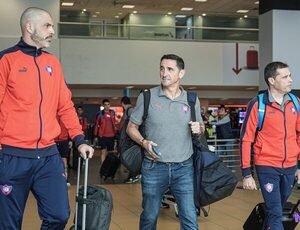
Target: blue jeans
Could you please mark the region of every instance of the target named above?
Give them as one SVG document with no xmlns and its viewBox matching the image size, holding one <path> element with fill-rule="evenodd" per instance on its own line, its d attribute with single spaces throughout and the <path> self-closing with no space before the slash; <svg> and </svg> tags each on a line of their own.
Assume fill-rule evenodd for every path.
<svg viewBox="0 0 300 230">
<path fill-rule="evenodd" d="M 178 205 L 179 212 L 180 228 L 182 230 L 197 230 L 198 226 L 196 208 L 194 204 L 193 171 L 193 163 L 191 158 L 181 163 L 164 163 L 152 161 L 145 158 L 142 167 L 142 186 L 143 200 L 142 205 L 143 211 L 140 217 L 140 230 L 155 230 L 160 209 L 161 200 L 163 195 L 167 190 L 169 188 L 174 196 Z"/>
</svg>

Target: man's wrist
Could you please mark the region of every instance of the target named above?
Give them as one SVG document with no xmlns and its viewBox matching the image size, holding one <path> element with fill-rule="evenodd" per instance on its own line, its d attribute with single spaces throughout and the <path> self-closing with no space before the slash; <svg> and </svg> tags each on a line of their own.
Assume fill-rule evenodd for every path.
<svg viewBox="0 0 300 230">
<path fill-rule="evenodd" d="M 145 138 L 141 138 L 139 141 L 140 144 L 143 148 L 144 141 L 145 143 Z"/>
</svg>

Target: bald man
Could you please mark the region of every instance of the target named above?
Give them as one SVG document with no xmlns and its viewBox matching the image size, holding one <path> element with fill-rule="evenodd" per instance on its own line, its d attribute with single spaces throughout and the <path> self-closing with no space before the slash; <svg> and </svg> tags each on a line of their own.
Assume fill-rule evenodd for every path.
<svg viewBox="0 0 300 230">
<path fill-rule="evenodd" d="M 49 47 L 54 34 L 53 21 L 49 13 L 42 9 L 32 7 L 25 10 L 22 15 L 20 21 L 22 37 L 17 45 L 0 52 L 0 147 L 0 229 L 21 229 L 23 214 L 28 195 L 31 190 L 37 201 L 39 214 L 42 221 L 41 229 L 63 229 L 68 220 L 70 211 L 69 207 L 66 177 L 63 164 L 54 140 L 61 132 L 57 117 L 61 120 L 78 149 L 83 158 L 92 157 L 94 149 L 84 143 L 84 137 L 71 98 L 71 94 L 65 83 L 60 63 L 54 56 L 42 50 Z"/>
</svg>

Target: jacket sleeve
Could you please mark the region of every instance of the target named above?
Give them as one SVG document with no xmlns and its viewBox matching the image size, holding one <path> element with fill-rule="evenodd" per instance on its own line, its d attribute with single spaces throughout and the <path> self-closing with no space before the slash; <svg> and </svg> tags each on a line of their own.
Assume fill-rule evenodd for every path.
<svg viewBox="0 0 300 230">
<path fill-rule="evenodd" d="M 0 105 L 1 105 L 6 91 L 7 85 L 7 81 L 9 74 L 9 67 L 7 61 L 5 57 L 2 57 L 0 60 Z"/>
<path fill-rule="evenodd" d="M 100 124 L 100 114 L 97 114 L 96 117 L 95 121 L 94 128 L 93 132 L 94 136 L 98 136 L 98 131 Z"/>
<path fill-rule="evenodd" d="M 58 102 L 58 107 L 57 114 L 67 129 L 69 134 L 71 138 L 75 143 L 75 146 L 79 146 L 81 144 L 85 143 L 83 134 L 82 127 L 79 122 L 79 120 L 73 103 L 71 99 L 71 93 L 66 84 L 62 73 L 61 68 L 60 69 L 60 88 Z"/>
<path fill-rule="evenodd" d="M 240 139 L 240 147 L 241 161 L 242 175 L 245 176 L 251 174 L 251 146 L 255 139 L 258 122 L 258 103 L 256 97 L 249 102 L 243 124 L 241 128 Z"/>
<path fill-rule="evenodd" d="M 298 111 L 298 113 L 296 125 L 297 139 L 298 146 L 300 149 L 300 111 Z M 298 168 L 300 168 L 300 152 L 298 155 Z M 299 102 L 299 98 L 297 98 L 298 100 Z M 299 103 L 300 105 L 300 102 Z"/>
<path fill-rule="evenodd" d="M 88 126 L 88 121 L 86 117 L 83 118 L 82 130 L 85 132 L 87 130 Z"/>
</svg>

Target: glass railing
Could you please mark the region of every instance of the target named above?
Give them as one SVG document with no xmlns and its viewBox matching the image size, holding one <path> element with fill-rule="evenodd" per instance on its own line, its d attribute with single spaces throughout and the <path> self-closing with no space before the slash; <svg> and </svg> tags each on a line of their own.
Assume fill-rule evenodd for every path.
<svg viewBox="0 0 300 230">
<path fill-rule="evenodd" d="M 178 26 L 174 27 L 168 26 L 140 25 L 113 24 L 95 23 L 83 23 L 61 22 L 59 24 L 59 37 L 70 37 L 93 38 L 123 39 L 154 40 L 181 40 L 204 41 L 249 41 L 254 42 L 258 41 L 258 28 L 232 28 L 210 27 L 194 27 Z"/>
</svg>

